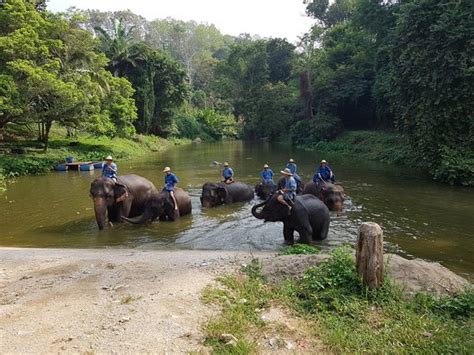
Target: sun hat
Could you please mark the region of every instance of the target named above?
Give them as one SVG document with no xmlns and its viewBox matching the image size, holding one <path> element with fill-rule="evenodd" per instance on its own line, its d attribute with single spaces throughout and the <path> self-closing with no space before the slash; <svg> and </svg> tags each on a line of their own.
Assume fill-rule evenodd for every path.
<svg viewBox="0 0 474 355">
<path fill-rule="evenodd" d="M 229 164 L 228 162 L 224 162 L 224 164 L 222 164 L 226 167 L 230 165 Z"/>
<path fill-rule="evenodd" d="M 264 167 L 265 168 L 269 168 L 269 165 L 268 164 L 264 164 L 263 168 Z"/>
<path fill-rule="evenodd" d="M 112 155 L 111 157 L 110 155 L 106 157 L 105 160 L 113 160 Z"/>
<path fill-rule="evenodd" d="M 290 158 L 289 161 L 290 163 L 294 163 L 294 159 L 292 158 Z"/>
<path fill-rule="evenodd" d="M 169 167 L 165 167 L 163 171 L 164 172 L 170 172 L 171 170 L 171 168 Z"/>
<path fill-rule="evenodd" d="M 321 164 L 322 164 L 326 163 L 327 165 L 327 161 L 323 159 L 322 161 L 321 159 Z"/>
<path fill-rule="evenodd" d="M 285 170 L 280 171 L 281 174 L 289 176 L 293 176 L 293 175 L 289 169 L 287 168 L 283 169 Z"/>
</svg>

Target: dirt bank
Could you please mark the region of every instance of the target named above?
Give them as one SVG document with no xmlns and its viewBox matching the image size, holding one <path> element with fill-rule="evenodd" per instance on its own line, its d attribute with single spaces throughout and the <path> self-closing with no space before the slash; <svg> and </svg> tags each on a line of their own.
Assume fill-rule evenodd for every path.
<svg viewBox="0 0 474 355">
<path fill-rule="evenodd" d="M 274 254 L 212 251 L 158 251 L 122 250 L 19 249 L 3 248 L 0 252 L 0 345 L 2 352 L 49 353 L 62 351 L 75 352 L 129 352 L 167 352 L 174 353 L 205 350 L 202 344 L 201 324 L 213 314 L 213 310 L 200 303 L 201 290 L 215 279 L 216 275 L 232 271 L 255 256 L 265 258 Z"/>
</svg>

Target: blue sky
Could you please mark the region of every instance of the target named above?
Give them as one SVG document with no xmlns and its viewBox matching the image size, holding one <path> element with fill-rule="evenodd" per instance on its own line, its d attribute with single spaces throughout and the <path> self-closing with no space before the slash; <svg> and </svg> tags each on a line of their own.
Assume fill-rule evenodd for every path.
<svg viewBox="0 0 474 355">
<path fill-rule="evenodd" d="M 82 9 L 115 10 L 124 10 L 129 9 L 135 13 L 143 16 L 150 20 L 158 18 L 172 17 L 183 20 L 192 20 L 213 24 L 225 34 L 237 35 L 241 33 L 257 34 L 263 37 L 283 37 L 292 42 L 296 41 L 298 37 L 308 30 L 314 21 L 305 16 L 303 0 L 148 0 L 58 0 L 51 0 L 47 3 L 49 9 L 53 11 L 63 11 L 72 6 Z"/>
</svg>

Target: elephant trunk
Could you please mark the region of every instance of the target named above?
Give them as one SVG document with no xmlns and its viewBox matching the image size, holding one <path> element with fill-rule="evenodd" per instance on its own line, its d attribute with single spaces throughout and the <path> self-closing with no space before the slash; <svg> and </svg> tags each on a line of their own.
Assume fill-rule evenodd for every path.
<svg viewBox="0 0 474 355">
<path fill-rule="evenodd" d="M 133 218 L 130 218 L 122 216 L 122 219 L 130 223 L 135 224 L 143 224 L 147 222 L 153 218 L 154 216 L 151 210 L 146 208 L 143 214 Z"/>
<path fill-rule="evenodd" d="M 266 201 L 259 204 L 253 206 L 251 210 L 253 216 L 257 218 L 258 219 L 263 219 L 265 218 L 261 210 L 259 211 L 257 210 L 264 206 L 267 202 L 268 201 Z"/>
<path fill-rule="evenodd" d="M 95 199 L 94 197 L 94 207 L 95 215 L 97 223 L 99 230 L 103 230 L 105 228 L 106 222 L 106 217 L 107 203 L 105 199 L 100 197 L 96 197 Z"/>
</svg>

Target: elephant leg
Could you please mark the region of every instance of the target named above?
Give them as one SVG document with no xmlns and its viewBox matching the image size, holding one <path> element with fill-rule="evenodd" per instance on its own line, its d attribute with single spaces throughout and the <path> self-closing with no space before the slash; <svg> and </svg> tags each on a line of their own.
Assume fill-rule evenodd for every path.
<svg viewBox="0 0 474 355">
<path fill-rule="evenodd" d="M 118 207 L 115 205 L 108 207 L 107 210 L 108 218 L 109 222 L 119 222 L 119 216 Z"/>
<path fill-rule="evenodd" d="M 298 232 L 300 236 L 300 242 L 306 244 L 311 244 L 312 240 L 313 230 L 309 224 L 310 223 L 306 223 L 306 224 L 301 226 L 296 229 Z"/>
<path fill-rule="evenodd" d="M 294 243 L 294 229 L 284 225 L 283 233 L 284 235 L 284 244 L 287 245 L 293 245 Z"/>
<path fill-rule="evenodd" d="M 313 240 L 324 240 L 327 238 L 329 229 L 329 220 L 326 220 L 323 224 L 318 231 L 313 232 Z"/>
<path fill-rule="evenodd" d="M 130 215 L 131 208 L 132 204 L 132 199 L 126 199 L 118 205 L 118 215 L 117 217 L 119 221 L 123 220 L 121 218 L 122 216 L 127 217 Z"/>
</svg>

